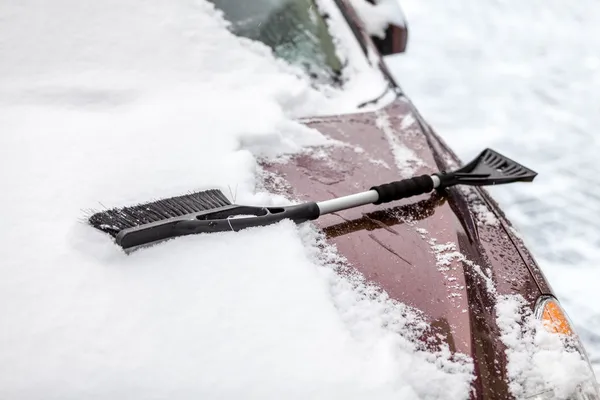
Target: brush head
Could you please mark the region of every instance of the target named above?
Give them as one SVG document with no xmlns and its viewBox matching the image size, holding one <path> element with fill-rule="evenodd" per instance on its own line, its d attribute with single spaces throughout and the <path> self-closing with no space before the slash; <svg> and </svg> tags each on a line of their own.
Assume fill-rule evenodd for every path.
<svg viewBox="0 0 600 400">
<path fill-rule="evenodd" d="M 213 189 L 211 190 L 196 192 L 176 197 L 162 199 L 143 204 L 120 208 L 115 208 L 93 214 L 89 219 L 89 223 L 94 227 L 115 237 L 123 230 L 149 224 L 168 220 L 173 218 L 182 217 L 192 214 L 231 205 L 231 203 L 220 190 Z"/>
</svg>

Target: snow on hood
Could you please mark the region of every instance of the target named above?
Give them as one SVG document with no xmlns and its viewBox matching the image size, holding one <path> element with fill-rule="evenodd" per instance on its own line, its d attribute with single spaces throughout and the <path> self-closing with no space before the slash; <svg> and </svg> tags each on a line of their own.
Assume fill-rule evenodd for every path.
<svg viewBox="0 0 600 400">
<path fill-rule="evenodd" d="M 332 144 L 325 137 L 290 118 L 335 109 L 340 105 L 314 89 L 293 68 L 273 59 L 263 46 L 233 37 L 213 8 L 203 1 L 55 1 L 30 0 L 3 7 L 7 18 L 0 20 L 0 101 L 1 219 L 5 227 L 0 238 L 0 305 L 3 328 L 0 332 L 0 397 L 25 399 L 216 398 L 425 398 L 461 399 L 468 396 L 472 367 L 468 360 L 451 361 L 447 351 L 432 355 L 419 350 L 412 340 L 425 326 L 418 313 L 381 295 L 370 295 L 366 286 L 332 272 L 341 260 L 312 227 L 288 223 L 240 232 L 185 237 L 126 255 L 104 234 L 84 224 L 88 210 L 122 206 L 209 188 L 221 188 L 239 203 L 276 204 L 287 200 L 256 190 L 261 177 L 256 156 L 299 152 L 308 146 Z"/>
</svg>

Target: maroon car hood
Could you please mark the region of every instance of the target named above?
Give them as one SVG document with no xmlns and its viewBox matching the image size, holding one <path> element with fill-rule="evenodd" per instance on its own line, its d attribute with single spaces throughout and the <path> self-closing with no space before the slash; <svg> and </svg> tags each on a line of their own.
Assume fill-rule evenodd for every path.
<svg viewBox="0 0 600 400">
<path fill-rule="evenodd" d="M 473 384 L 475 398 L 507 398 L 505 349 L 500 341 L 494 310 L 495 300 L 498 295 L 519 293 L 533 304 L 542 291 L 536 282 L 536 269 L 487 194 L 479 190 L 453 188 L 445 195 L 431 194 L 379 206 L 371 205 L 321 217 L 317 223 L 349 263 L 371 281 L 375 282 L 392 297 L 423 312 L 435 331 L 442 334 L 452 351 L 470 355 L 475 363 L 476 378 Z M 402 148 L 410 149 L 423 163 L 409 162 L 403 170 L 412 169 L 416 175 L 455 167 L 456 159 L 430 130 L 423 125 L 414 107 L 406 100 L 400 99 L 378 112 L 337 116 L 311 120 L 306 123 L 328 136 L 346 144 L 325 149 L 321 153 L 297 156 L 285 164 L 267 164 L 264 168 L 288 181 L 286 195 L 303 200 L 324 200 L 369 189 L 373 185 L 406 178 L 397 167 L 397 158 L 402 156 Z M 281 185 L 271 185 L 271 189 L 283 190 Z"/>
</svg>

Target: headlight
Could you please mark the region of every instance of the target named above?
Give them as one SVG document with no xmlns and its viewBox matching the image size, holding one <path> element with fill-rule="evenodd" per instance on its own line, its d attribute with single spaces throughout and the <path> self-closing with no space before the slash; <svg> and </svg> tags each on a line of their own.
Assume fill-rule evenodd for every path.
<svg viewBox="0 0 600 400">
<path fill-rule="evenodd" d="M 576 394 L 573 394 L 568 397 L 569 400 L 600 400 L 600 395 L 592 367 L 582 344 L 579 338 L 574 332 L 571 321 L 556 299 L 551 296 L 542 296 L 536 304 L 535 315 L 538 321 L 541 321 L 545 331 L 553 335 L 559 335 L 564 344 L 567 349 L 575 354 L 579 354 L 586 363 L 590 373 L 584 375 L 590 378 L 579 384 L 575 390 Z M 534 399 L 543 400 L 547 399 L 564 398 L 551 389 L 528 396 L 527 399 Z"/>
</svg>

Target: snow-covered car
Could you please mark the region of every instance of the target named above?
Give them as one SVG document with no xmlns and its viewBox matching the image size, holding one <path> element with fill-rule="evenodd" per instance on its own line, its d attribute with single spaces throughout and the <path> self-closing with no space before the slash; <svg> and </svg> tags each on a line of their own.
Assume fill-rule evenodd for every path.
<svg viewBox="0 0 600 400">
<path fill-rule="evenodd" d="M 406 51 L 408 27 L 396 0 L 209 0 L 100 2 L 60 0 L 44 13 L 15 5 L 1 37 L 18 37 L 34 13 L 38 25 L 29 27 L 30 40 L 7 51 L 3 63 L 1 134 L 4 224 L 0 291 L 2 302 L 0 398 L 335 399 L 600 399 L 594 374 L 581 343 L 541 269 L 499 207 L 484 189 L 460 186 L 392 203 L 345 209 L 298 226 L 290 222 L 235 232 L 187 236 L 125 254 L 105 234 L 80 221 L 84 209 L 111 207 L 213 187 L 220 188 L 238 203 L 274 205 L 344 196 L 387 181 L 460 168 L 461 161 L 420 114 L 388 70 L 382 57 Z"/>
</svg>

